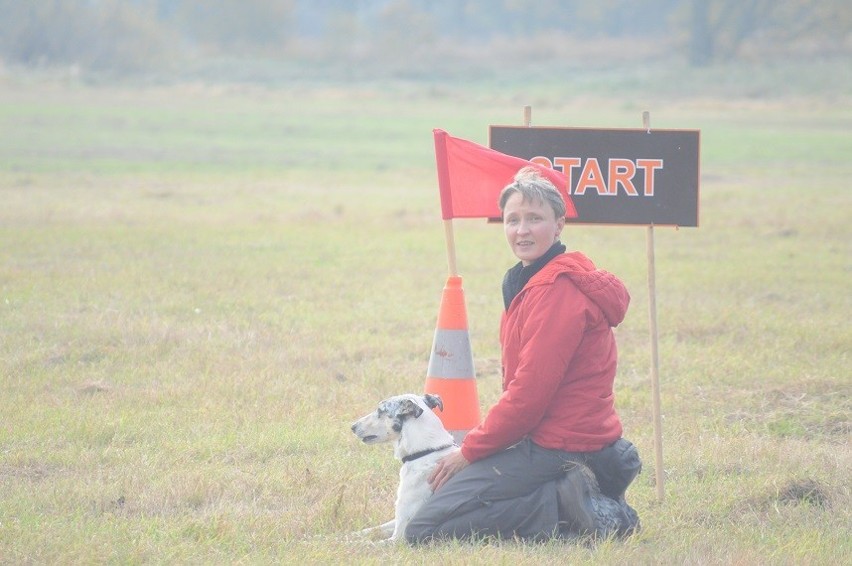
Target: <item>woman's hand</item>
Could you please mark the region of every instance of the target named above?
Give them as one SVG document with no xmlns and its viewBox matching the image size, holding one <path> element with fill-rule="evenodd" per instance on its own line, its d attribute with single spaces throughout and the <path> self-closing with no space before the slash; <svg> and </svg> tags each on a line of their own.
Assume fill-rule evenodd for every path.
<svg viewBox="0 0 852 566">
<path fill-rule="evenodd" d="M 456 451 L 438 461 L 433 471 L 427 480 L 433 491 L 437 491 L 442 486 L 452 477 L 464 468 L 470 464 L 464 457 L 460 451 Z"/>
</svg>

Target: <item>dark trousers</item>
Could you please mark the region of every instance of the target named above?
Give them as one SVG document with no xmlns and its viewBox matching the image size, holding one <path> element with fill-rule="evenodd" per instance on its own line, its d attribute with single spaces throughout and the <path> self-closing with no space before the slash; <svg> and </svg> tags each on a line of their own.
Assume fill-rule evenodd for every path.
<svg viewBox="0 0 852 566">
<path fill-rule="evenodd" d="M 486 537 L 541 539 L 551 537 L 559 532 L 559 520 L 557 508 L 556 481 L 563 476 L 566 466 L 573 462 L 585 463 L 598 475 L 602 493 L 615 499 L 622 496 L 641 465 L 636 454 L 633 473 L 626 470 L 625 453 L 636 450 L 629 442 L 623 439 L 599 452 L 591 453 L 575 453 L 542 448 L 527 438 L 512 447 L 469 465 L 453 477 L 424 504 L 408 525 L 405 535 L 409 542 L 416 543 L 432 539 Z"/>
</svg>

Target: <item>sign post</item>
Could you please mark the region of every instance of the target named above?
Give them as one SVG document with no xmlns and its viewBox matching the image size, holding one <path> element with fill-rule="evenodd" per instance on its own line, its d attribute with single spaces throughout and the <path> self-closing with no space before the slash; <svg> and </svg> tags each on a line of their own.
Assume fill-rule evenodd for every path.
<svg viewBox="0 0 852 566">
<path fill-rule="evenodd" d="M 647 236 L 646 240 L 648 267 L 649 323 L 650 345 L 650 375 L 652 394 L 652 409 L 654 436 L 655 474 L 656 493 L 658 502 L 663 503 L 665 491 L 664 489 L 665 477 L 663 463 L 662 436 L 661 397 L 660 391 L 659 376 L 658 336 L 656 303 L 655 247 L 654 244 L 654 227 L 651 223 L 647 228 Z M 650 111 L 643 111 L 643 126 L 648 134 L 650 132 Z"/>
</svg>

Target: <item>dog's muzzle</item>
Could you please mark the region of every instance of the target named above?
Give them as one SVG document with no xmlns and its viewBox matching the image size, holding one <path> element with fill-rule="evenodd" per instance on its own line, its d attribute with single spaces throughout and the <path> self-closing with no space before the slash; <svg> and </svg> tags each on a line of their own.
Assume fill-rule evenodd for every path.
<svg viewBox="0 0 852 566">
<path fill-rule="evenodd" d="M 358 423 L 354 423 L 351 427 L 352 432 L 363 442 L 368 444 L 374 441 L 378 438 L 376 435 L 367 435 L 363 436 L 359 431 Z"/>
</svg>

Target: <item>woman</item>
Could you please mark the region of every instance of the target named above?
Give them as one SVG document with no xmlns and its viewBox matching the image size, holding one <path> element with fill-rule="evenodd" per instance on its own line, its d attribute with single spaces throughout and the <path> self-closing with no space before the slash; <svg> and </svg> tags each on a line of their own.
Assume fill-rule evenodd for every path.
<svg viewBox="0 0 852 566">
<path fill-rule="evenodd" d="M 482 423 L 468 433 L 457 453 L 441 460 L 429 480 L 435 493 L 417 513 L 406 530 L 406 539 L 414 544 L 435 538 L 514 537 L 541 539 L 556 535 L 590 535 L 600 537 L 629 534 L 638 528 L 638 517 L 623 499 L 625 490 L 642 467 L 633 444 L 621 438 L 622 426 L 614 408 L 613 387 L 617 358 L 613 328 L 623 320 L 630 299 L 626 288 L 613 274 L 597 269 L 588 258 L 578 252 L 567 253 L 559 238 L 565 223 L 565 204 L 556 188 L 532 167 L 522 169 L 499 196 L 507 242 L 520 262 L 507 272 L 503 282 L 504 311 L 500 328 L 503 369 L 503 392 Z"/>
</svg>

